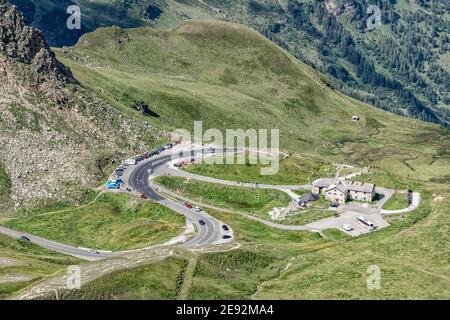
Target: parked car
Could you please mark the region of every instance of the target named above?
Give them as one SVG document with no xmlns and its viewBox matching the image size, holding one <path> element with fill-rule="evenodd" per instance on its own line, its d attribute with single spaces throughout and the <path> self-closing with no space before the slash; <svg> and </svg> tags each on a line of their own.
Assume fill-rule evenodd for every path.
<svg viewBox="0 0 450 320">
<path fill-rule="evenodd" d="M 207 224 L 205 222 L 204 220 L 199 220 L 199 224 L 203 226 Z"/>
<path fill-rule="evenodd" d="M 338 208 L 339 207 L 339 203 L 335 202 L 331 204 L 331 207 L 334 208 Z"/>
<path fill-rule="evenodd" d="M 182 166 L 182 164 L 180 163 L 176 163 L 175 162 L 174 167 L 179 168 L 183 167 Z"/>
<path fill-rule="evenodd" d="M 229 227 L 226 225 L 222 225 L 222 229 L 225 231 L 229 231 Z"/>
<path fill-rule="evenodd" d="M 349 231 L 353 231 L 354 229 L 348 224 L 343 224 L 342 227 L 342 229 L 349 232 Z"/>
<path fill-rule="evenodd" d="M 151 174 L 153 174 L 153 169 L 148 169 L 148 173 Z"/>
<path fill-rule="evenodd" d="M 106 185 L 108 189 L 118 189 L 120 188 L 120 184 L 118 183 L 115 182 L 117 181 L 108 181 Z"/>
<path fill-rule="evenodd" d="M 24 236 L 22 236 L 21 235 L 20 240 L 28 242 L 32 242 L 31 241 L 28 237 Z"/>
<path fill-rule="evenodd" d="M 146 200 L 148 199 L 148 197 L 145 193 L 141 193 L 141 199 Z"/>
<path fill-rule="evenodd" d="M 192 209 L 196 212 L 200 212 L 203 210 L 199 207 L 195 207 Z"/>
<path fill-rule="evenodd" d="M 188 203 L 184 205 L 186 206 L 185 207 L 189 209 L 192 209 L 193 208 L 192 204 Z"/>
<path fill-rule="evenodd" d="M 230 239 L 233 237 L 229 235 L 224 235 L 223 234 L 222 239 Z"/>
</svg>

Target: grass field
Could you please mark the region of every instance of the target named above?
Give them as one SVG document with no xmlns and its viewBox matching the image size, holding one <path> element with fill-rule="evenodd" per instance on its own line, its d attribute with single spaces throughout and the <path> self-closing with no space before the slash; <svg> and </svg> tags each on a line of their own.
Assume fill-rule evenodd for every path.
<svg viewBox="0 0 450 320">
<path fill-rule="evenodd" d="M 6 298 L 22 289 L 48 277 L 61 270 L 65 269 L 67 266 L 79 263 L 77 259 L 43 249 L 37 246 L 0 235 L 0 299 Z"/>
<path fill-rule="evenodd" d="M 52 214 L 23 214 L 10 220 L 6 224 L 9 228 L 20 230 L 71 245 L 107 250 L 119 250 L 140 248 L 164 242 L 182 233 L 185 223 L 184 217 L 173 212 L 166 208 L 151 202 L 144 202 L 123 194 L 105 194 L 92 204 L 76 209 L 62 211 Z"/>
<path fill-rule="evenodd" d="M 404 194 L 396 193 L 383 205 L 383 209 L 390 210 L 395 210 L 407 208 L 409 205 L 408 199 L 407 198 L 407 194 Z"/>
<path fill-rule="evenodd" d="M 196 164 L 189 166 L 185 169 L 187 172 L 232 181 L 260 183 L 263 184 L 272 184 L 299 185 L 308 184 L 321 177 L 334 177 L 335 169 L 329 164 L 319 161 L 293 155 L 288 157 L 280 159 L 280 168 L 278 174 L 274 175 L 261 175 L 261 168 L 266 166 L 259 164 L 255 165 L 249 164 L 248 155 L 246 164 L 225 164 L 221 165 L 215 164 Z"/>
<path fill-rule="evenodd" d="M 225 298 L 250 298 L 256 291 L 255 298 L 260 299 L 380 299 L 396 298 L 422 299 L 444 298 L 449 296 L 448 240 L 445 235 L 448 231 L 449 220 L 448 209 L 450 202 L 447 190 L 441 190 L 438 197 L 425 192 L 424 202 L 419 209 L 407 216 L 405 220 L 396 222 L 389 228 L 357 239 L 350 238 L 338 230 L 332 229 L 324 232 L 328 240 L 321 239 L 319 235 L 300 232 L 285 232 L 271 229 L 230 214 L 214 213 L 233 227 L 240 242 L 244 244 L 242 251 L 257 248 L 257 253 L 262 255 L 249 272 L 246 267 L 233 269 L 233 264 L 238 258 L 208 257 L 194 279 L 191 298 L 205 298 L 209 296 Z M 368 275 L 367 268 L 373 264 L 381 268 L 381 290 L 368 290 L 366 284 Z M 249 254 L 237 254 L 242 264 L 249 263 L 243 258 Z M 244 285 L 240 283 L 244 278 L 248 284 Z M 270 254 L 276 253 L 277 259 Z M 203 271 L 205 264 L 208 271 Z"/>
<path fill-rule="evenodd" d="M 250 189 L 220 185 L 191 180 L 188 184 L 187 179 L 175 177 L 158 177 L 156 182 L 169 189 L 185 196 L 193 200 L 223 208 L 250 213 L 266 219 L 269 218 L 268 213 L 275 207 L 287 207 L 291 199 L 288 195 L 283 192 L 277 190 L 259 189 Z"/>
<path fill-rule="evenodd" d="M 80 290 L 68 291 L 60 293 L 60 299 L 67 300 L 172 300 L 177 298 L 180 289 L 179 285 L 186 267 L 186 260 L 171 257 L 159 262 L 123 271 L 118 271 L 99 278 L 83 286 Z"/>
<path fill-rule="evenodd" d="M 376 171 L 368 174 L 364 174 L 357 177 L 352 178 L 352 180 L 356 181 L 372 183 L 378 186 L 392 189 L 397 190 L 401 189 L 402 190 L 406 190 L 415 185 L 412 181 L 389 172 L 390 171 L 381 170 L 377 169 Z"/>
<path fill-rule="evenodd" d="M 304 211 L 299 211 L 299 212 L 289 216 L 284 220 L 282 222 L 283 224 L 294 225 L 305 225 L 312 222 L 331 217 L 334 215 L 334 212 L 329 210 L 311 209 L 307 209 Z"/>
</svg>

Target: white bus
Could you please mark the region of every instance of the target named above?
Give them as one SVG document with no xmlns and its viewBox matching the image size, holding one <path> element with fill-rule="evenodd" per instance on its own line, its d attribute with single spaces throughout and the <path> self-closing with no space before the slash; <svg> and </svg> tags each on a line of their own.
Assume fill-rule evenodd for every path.
<svg viewBox="0 0 450 320">
<path fill-rule="evenodd" d="M 376 228 L 376 226 L 372 222 L 367 219 L 363 217 L 358 217 L 357 220 L 358 223 L 369 230 L 375 230 Z"/>
</svg>

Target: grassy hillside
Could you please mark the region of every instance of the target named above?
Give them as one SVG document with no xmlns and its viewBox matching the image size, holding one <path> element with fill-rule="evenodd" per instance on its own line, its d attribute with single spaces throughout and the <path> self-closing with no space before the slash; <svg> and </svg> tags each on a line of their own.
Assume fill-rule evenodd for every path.
<svg viewBox="0 0 450 320">
<path fill-rule="evenodd" d="M 330 163 L 320 162 L 303 157 L 299 155 L 293 155 L 288 157 L 280 157 L 280 169 L 278 173 L 274 175 L 261 175 L 261 170 L 264 166 L 259 163 L 255 165 L 250 164 L 248 160 L 245 165 L 237 164 L 237 160 L 234 164 L 227 164 L 219 165 L 215 164 L 197 163 L 184 168 L 185 171 L 199 175 L 208 176 L 231 181 L 248 182 L 267 184 L 283 184 L 287 185 L 304 184 L 308 184 L 317 179 L 323 177 L 335 177 L 336 169 Z"/>
<path fill-rule="evenodd" d="M 107 250 L 120 250 L 140 248 L 162 243 L 182 233 L 185 225 L 185 218 L 164 207 L 150 202 L 142 203 L 142 201 L 123 194 L 109 194 L 100 196 L 97 200 L 79 208 L 60 210 L 55 212 L 18 215 L 5 223 L 12 229 L 20 230 L 71 245 Z"/>
<path fill-rule="evenodd" d="M 79 263 L 77 259 L 43 249 L 37 246 L 0 235 L 0 300 L 9 296 L 39 281 L 47 278 L 60 271 L 63 271 L 67 266 Z"/>
<path fill-rule="evenodd" d="M 184 287 L 189 299 L 372 299 L 449 299 L 448 236 L 449 215 L 443 213 L 448 211 L 449 202 L 448 189 L 439 189 L 434 195 L 424 192 L 424 201 L 420 208 L 402 219 L 392 219 L 390 227 L 356 239 L 343 235 L 339 230 L 326 230 L 326 239 L 315 233 L 276 230 L 232 213 L 209 212 L 232 227 L 240 245 L 239 249 L 227 252 L 202 254 L 195 260 L 189 283 L 184 282 L 186 275 L 174 277 L 181 263 L 174 259 L 143 268 L 127 270 L 92 282 L 79 293 L 72 294 L 67 298 L 109 298 L 126 297 L 135 298 L 168 296 L 167 288 Z M 368 277 L 367 268 L 372 265 L 378 266 L 381 271 L 381 290 L 368 290 L 366 282 Z M 145 280 L 137 287 L 136 281 Z M 156 290 L 149 293 L 149 286 Z M 158 282 L 158 287 L 153 286 L 154 281 Z M 155 272 L 163 277 L 154 276 Z"/>
<path fill-rule="evenodd" d="M 241 0 L 237 1 L 197 0 L 186 1 L 176 0 L 142 0 L 138 1 L 106 0 L 10 0 L 25 13 L 29 22 L 44 32 L 46 37 L 53 46 L 74 45 L 82 34 L 93 31 L 100 27 L 120 26 L 124 28 L 150 26 L 165 30 L 191 19 L 217 19 L 244 24 L 253 28 L 287 49 L 293 54 L 329 77 L 331 81 L 341 92 L 389 111 L 435 122 L 440 121 L 448 126 L 450 97 L 448 93 L 450 65 L 448 57 L 450 28 L 448 12 L 450 8 L 447 0 L 414 1 L 406 0 L 332 0 L 328 6 L 324 0 L 281 1 L 275 0 Z M 66 9 L 71 4 L 79 4 L 83 15 L 81 30 L 67 31 L 64 27 L 67 18 Z M 370 16 L 366 9 L 371 5 L 380 6 L 382 26 L 371 32 L 367 31 L 367 21 Z"/>
<path fill-rule="evenodd" d="M 164 177 L 157 178 L 156 182 L 168 189 L 176 192 L 186 197 L 203 203 L 212 205 L 217 207 L 246 212 L 259 216 L 265 219 L 269 219 L 269 212 L 276 207 L 288 207 L 291 199 L 288 195 L 283 192 L 278 190 L 258 189 L 247 189 L 236 187 L 226 186 L 196 181 L 188 181 L 184 178 L 172 177 Z"/>
<path fill-rule="evenodd" d="M 186 261 L 178 258 L 167 258 L 169 259 L 149 265 L 139 267 L 124 271 L 119 271 L 102 277 L 82 287 L 81 290 L 62 292 L 59 298 L 65 300 L 167 300 L 176 299 L 179 293 L 179 282 L 182 278 L 186 267 Z M 55 297 L 49 296 L 49 300 Z"/>
<path fill-rule="evenodd" d="M 123 30 L 118 28 L 102 29 L 84 36 L 76 47 L 57 51 L 59 58 L 71 68 L 77 78 L 83 85 L 104 98 L 120 110 L 129 110 L 133 101 L 145 101 L 158 116 L 148 120 L 155 126 L 166 129 L 185 128 L 192 129 L 193 120 L 203 120 L 205 128 L 278 128 L 281 132 L 281 145 L 285 149 L 337 161 L 344 161 L 361 165 L 373 164 L 384 169 L 390 169 L 398 175 L 424 181 L 444 175 L 448 168 L 450 141 L 448 131 L 437 126 L 397 116 L 363 104 L 344 96 L 329 88 L 318 74 L 255 32 L 243 26 L 213 21 L 192 21 L 168 32 L 151 29 L 139 29 Z M 357 123 L 351 121 L 353 115 L 360 115 L 361 121 Z"/>
</svg>

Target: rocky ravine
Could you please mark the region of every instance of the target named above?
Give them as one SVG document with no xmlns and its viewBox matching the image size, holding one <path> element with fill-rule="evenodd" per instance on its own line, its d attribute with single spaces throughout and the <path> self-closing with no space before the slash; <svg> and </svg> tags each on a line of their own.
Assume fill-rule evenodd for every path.
<svg viewBox="0 0 450 320">
<path fill-rule="evenodd" d="M 59 62 L 45 41 L 40 31 L 26 26 L 23 16 L 5 0 L 0 0 L 0 165 L 5 168 L 11 182 L 11 190 L 7 196 L 0 196 L 0 215 L 25 207 L 47 204 L 57 201 L 72 202 L 82 197 L 85 190 L 96 186 L 107 171 L 106 167 L 116 160 L 144 149 L 155 139 L 160 139 L 163 134 L 140 119 L 137 111 L 135 119 L 125 116 L 104 101 L 88 92 L 78 85 L 69 69 Z"/>
</svg>

